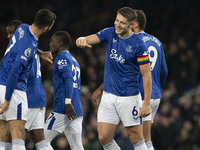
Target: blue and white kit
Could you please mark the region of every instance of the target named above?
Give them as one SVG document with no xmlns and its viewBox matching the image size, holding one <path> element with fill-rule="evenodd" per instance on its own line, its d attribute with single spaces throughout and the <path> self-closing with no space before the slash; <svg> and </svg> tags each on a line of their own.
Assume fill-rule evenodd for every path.
<svg viewBox="0 0 200 150">
<path fill-rule="evenodd" d="M 6 88 L 5 92 L 5 96 L 2 100 L 1 98 L 1 103 L 3 103 L 5 99 L 11 101 L 7 111 L 5 112 L 6 118 L 6 120 L 13 120 L 17 119 L 22 120 L 20 119 L 26 120 L 28 107 L 27 104 L 27 99 L 26 94 L 28 74 L 31 68 L 32 63 L 36 53 L 38 49 L 38 40 L 37 38 L 32 32 L 29 25 L 25 24 L 21 24 L 17 29 L 11 39 L 7 48 L 4 56 L 1 63 L 0 74 L 0 85 L 5 86 Z"/>
<path fill-rule="evenodd" d="M 115 32 L 115 27 L 110 27 L 112 28 L 107 28 L 97 33 L 96 34 L 101 42 L 107 42 L 107 49 L 105 61 L 104 75 L 103 88 L 103 93 L 100 105 L 98 111 L 98 119 L 97 117 L 98 122 L 104 122 L 114 124 L 118 124 L 121 119 L 124 126 L 133 126 L 142 124 L 142 121 L 140 117 L 138 117 L 140 108 L 142 107 L 142 102 L 140 94 L 140 84 L 139 80 L 140 70 L 139 65 L 147 64 L 149 61 L 148 51 L 143 41 L 139 39 L 137 35 L 133 33 L 129 36 L 125 38 L 119 37 Z"/>
<path fill-rule="evenodd" d="M 161 97 L 161 90 L 164 85 L 165 82 L 168 74 L 168 72 L 166 64 L 164 50 L 161 42 L 155 37 L 144 32 L 141 32 L 136 35 L 140 36 L 138 37 L 143 40 L 147 47 L 149 52 L 149 56 L 151 68 L 152 84 L 151 103 L 151 114 L 143 119 L 143 121 L 150 121 L 153 123 L 154 118 L 159 106 Z M 144 100 L 144 95 L 143 82 L 142 75 L 140 75 L 140 91 L 142 96 L 142 100 Z"/>
</svg>

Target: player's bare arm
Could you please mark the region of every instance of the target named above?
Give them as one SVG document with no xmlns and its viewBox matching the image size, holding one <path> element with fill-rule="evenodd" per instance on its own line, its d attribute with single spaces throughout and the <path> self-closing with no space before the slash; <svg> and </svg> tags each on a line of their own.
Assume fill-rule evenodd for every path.
<svg viewBox="0 0 200 150">
<path fill-rule="evenodd" d="M 101 84 L 98 89 L 97 89 L 93 92 L 92 99 L 95 103 L 97 103 L 97 99 L 101 97 L 103 92 L 103 84 Z"/>
<path fill-rule="evenodd" d="M 92 45 L 100 43 L 100 41 L 96 34 L 94 34 L 84 37 L 79 37 L 76 41 L 76 45 L 81 48 L 87 48 L 85 47 L 92 48 Z"/>
<path fill-rule="evenodd" d="M 149 115 L 151 112 L 150 101 L 151 97 L 152 83 L 151 72 L 150 67 L 150 63 L 142 65 L 140 65 L 140 69 L 143 79 L 144 95 L 144 103 L 140 111 L 140 115 L 141 117 L 145 117 Z"/>
<path fill-rule="evenodd" d="M 71 98 L 66 98 L 65 101 L 65 110 L 67 115 L 70 120 L 72 120 L 76 119 L 76 114 L 74 110 L 73 105 L 71 103 Z"/>
<path fill-rule="evenodd" d="M 37 52 L 40 57 L 45 60 L 49 62 L 49 63 L 53 63 L 53 60 L 52 62 L 53 58 L 52 53 L 49 51 L 47 51 L 45 52 L 39 49 L 38 50 Z"/>
<path fill-rule="evenodd" d="M 5 101 L 1 106 L 0 104 L 0 114 L 1 114 L 7 110 L 9 105 L 10 101 L 6 100 Z"/>
</svg>

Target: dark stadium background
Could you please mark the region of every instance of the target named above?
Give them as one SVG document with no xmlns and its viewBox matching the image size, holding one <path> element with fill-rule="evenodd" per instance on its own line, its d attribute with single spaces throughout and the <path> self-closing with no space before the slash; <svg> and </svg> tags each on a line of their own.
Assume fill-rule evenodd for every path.
<svg viewBox="0 0 200 150">
<path fill-rule="evenodd" d="M 156 150 L 200 150 L 200 58 L 200 0 L 106 0 L 29 0 L 0 0 L 0 58 L 3 57 L 8 42 L 5 30 L 6 25 L 14 19 L 18 19 L 25 23 L 31 24 L 38 9 L 45 8 L 49 9 L 56 13 L 57 17 L 57 21 L 51 31 L 41 36 L 39 40 L 39 48 L 43 50 L 49 50 L 48 44 L 51 36 L 55 31 L 62 30 L 68 31 L 72 37 L 72 44 L 70 49 L 75 57 L 78 61 L 81 67 L 82 89 L 82 103 L 84 112 L 83 133 L 83 143 L 86 150 L 103 150 L 98 140 L 96 129 L 96 119 L 97 105 L 91 101 L 91 94 L 102 82 L 103 78 L 104 56 L 105 55 L 106 45 L 95 46 L 91 49 L 87 49 L 83 50 L 76 47 L 75 42 L 76 38 L 94 33 L 106 27 L 112 26 L 118 9 L 124 6 L 128 6 L 137 9 L 141 9 L 147 14 L 147 23 L 146 32 L 159 38 L 163 44 L 165 52 L 169 75 L 163 90 L 163 95 L 161 103 L 152 128 L 152 140 Z M 53 66 L 42 60 L 42 66 L 43 84 L 46 90 L 47 96 L 47 116 L 52 110 L 53 99 L 52 70 Z M 132 150 L 131 145 L 121 124 L 120 124 L 116 132 L 115 138 L 123 150 Z M 56 150 L 70 150 L 69 146 L 63 134 L 61 134 L 52 143 Z M 27 134 L 26 142 L 27 150 L 35 150 L 34 146 Z"/>
</svg>

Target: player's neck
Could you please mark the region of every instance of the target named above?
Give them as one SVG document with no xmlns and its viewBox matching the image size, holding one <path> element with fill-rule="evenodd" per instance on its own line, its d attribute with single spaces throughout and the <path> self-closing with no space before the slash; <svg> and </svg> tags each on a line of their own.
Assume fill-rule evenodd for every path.
<svg viewBox="0 0 200 150">
<path fill-rule="evenodd" d="M 43 32 L 42 29 L 40 29 L 33 24 L 30 26 L 30 27 L 34 35 L 35 35 L 38 39 Z"/>
<path fill-rule="evenodd" d="M 134 30 L 134 33 L 137 34 L 141 32 L 145 32 L 142 30 L 137 28 L 137 29 Z"/>
<path fill-rule="evenodd" d="M 69 49 L 65 47 L 61 47 L 58 51 L 58 55 L 59 54 L 64 51 Z"/>
</svg>

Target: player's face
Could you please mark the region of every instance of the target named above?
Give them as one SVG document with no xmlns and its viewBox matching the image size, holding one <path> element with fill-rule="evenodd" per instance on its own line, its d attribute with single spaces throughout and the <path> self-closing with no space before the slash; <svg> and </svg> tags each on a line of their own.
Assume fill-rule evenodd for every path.
<svg viewBox="0 0 200 150">
<path fill-rule="evenodd" d="M 50 50 L 52 53 L 52 54 L 57 52 L 59 49 L 59 43 L 58 38 L 54 35 L 53 35 L 49 44 L 50 48 Z"/>
<path fill-rule="evenodd" d="M 131 23 L 127 20 L 128 19 L 122 16 L 122 15 L 118 13 L 116 17 L 116 19 L 114 23 L 115 29 L 116 34 L 117 34 L 122 37 L 125 37 L 129 35 L 131 29 L 130 28 Z"/>
<path fill-rule="evenodd" d="M 7 37 L 9 40 L 10 42 L 10 38 L 11 40 L 13 33 L 14 35 L 15 29 L 15 27 L 13 26 L 8 26 L 6 27 Z"/>
</svg>

